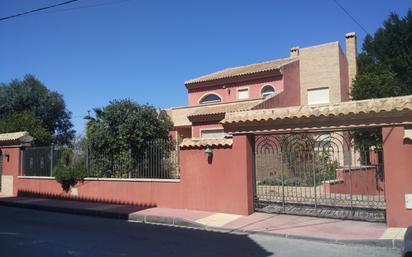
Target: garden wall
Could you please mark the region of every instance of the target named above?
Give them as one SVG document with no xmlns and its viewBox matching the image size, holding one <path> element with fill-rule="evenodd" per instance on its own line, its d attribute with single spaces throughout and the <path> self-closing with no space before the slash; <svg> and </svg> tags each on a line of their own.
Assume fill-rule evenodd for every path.
<svg viewBox="0 0 412 257">
<path fill-rule="evenodd" d="M 213 159 L 209 161 L 202 148 L 180 150 L 180 180 L 138 179 L 87 179 L 82 183 L 78 184 L 71 193 L 65 193 L 53 178 L 41 177 L 25 177 L 19 176 L 19 169 L 14 169 L 11 173 L 15 181 L 13 195 L 23 196 L 27 195 L 43 197 L 68 198 L 75 198 L 81 200 L 95 201 L 157 207 L 177 208 L 230 213 L 246 215 L 253 212 L 252 158 L 251 141 L 247 135 L 238 135 L 233 137 L 233 146 L 224 148 L 220 147 L 213 148 Z M 20 159 L 19 155 L 12 158 Z"/>
<path fill-rule="evenodd" d="M 372 195 L 384 195 L 384 182 L 378 179 L 376 175 L 376 166 L 367 166 L 359 168 L 355 167 L 351 169 L 350 173 L 348 168 L 340 169 L 336 169 L 337 179 L 322 184 L 326 193 L 347 194 L 351 193 L 354 195 L 363 195 L 367 196 Z"/>
</svg>

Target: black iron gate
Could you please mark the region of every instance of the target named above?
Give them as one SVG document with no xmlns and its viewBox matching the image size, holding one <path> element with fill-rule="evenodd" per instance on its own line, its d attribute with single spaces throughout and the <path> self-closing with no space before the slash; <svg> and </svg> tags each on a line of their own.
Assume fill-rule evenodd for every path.
<svg viewBox="0 0 412 257">
<path fill-rule="evenodd" d="M 264 212 L 281 213 L 363 220 L 385 222 L 385 209 L 382 149 L 368 147 L 367 149 L 354 146 L 350 131 L 345 131 L 325 133 L 271 134 L 255 135 L 255 210 Z"/>
</svg>

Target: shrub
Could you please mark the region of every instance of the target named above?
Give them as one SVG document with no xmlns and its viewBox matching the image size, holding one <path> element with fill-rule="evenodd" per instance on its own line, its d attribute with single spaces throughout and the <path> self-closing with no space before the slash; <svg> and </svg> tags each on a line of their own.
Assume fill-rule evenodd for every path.
<svg viewBox="0 0 412 257">
<path fill-rule="evenodd" d="M 60 183 L 64 191 L 67 192 L 69 191 L 71 187 L 75 186 L 79 182 L 83 182 L 87 174 L 87 171 L 85 165 L 85 161 L 82 157 L 75 155 L 71 149 L 63 149 L 60 153 L 60 157 L 56 165 L 53 170 L 53 173 L 56 179 L 56 181 Z"/>
</svg>

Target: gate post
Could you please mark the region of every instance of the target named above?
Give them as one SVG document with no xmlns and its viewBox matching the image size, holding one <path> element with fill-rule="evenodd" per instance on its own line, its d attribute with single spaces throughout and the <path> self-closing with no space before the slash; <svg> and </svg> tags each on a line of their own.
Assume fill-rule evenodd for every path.
<svg viewBox="0 0 412 257">
<path fill-rule="evenodd" d="M 385 190 L 386 206 L 387 210 L 386 215 L 387 225 L 390 227 L 407 227 L 412 225 L 412 202 L 410 202 L 412 195 L 412 174 L 411 170 L 412 164 L 412 139 L 404 132 L 408 130 L 402 126 L 398 126 L 394 127 L 383 127 L 382 132 L 383 142 Z"/>
<path fill-rule="evenodd" d="M 239 176 L 243 177 L 243 181 L 245 182 L 244 186 L 246 190 L 244 190 L 245 195 L 240 198 L 246 200 L 246 204 L 245 209 L 247 210 L 245 214 L 250 214 L 254 212 L 254 178 L 253 180 L 254 174 L 254 155 L 253 157 L 254 149 L 254 134 L 234 134 L 233 137 L 233 149 L 237 157 L 236 164 Z"/>
<path fill-rule="evenodd" d="M 1 194 L 8 196 L 17 196 L 18 190 L 17 186 L 18 184 L 18 176 L 20 175 L 21 167 L 21 150 L 23 147 L 30 146 L 30 142 L 34 139 L 26 132 L 15 132 L 13 133 L 8 133 L 0 134 L 0 148 L 2 156 L 2 163 Z"/>
<path fill-rule="evenodd" d="M 257 184 L 256 186 L 257 181 L 256 174 L 257 167 L 256 166 L 256 145 L 255 147 L 256 141 L 255 136 L 253 133 L 250 137 L 251 142 L 252 154 L 252 177 L 253 195 L 253 203 L 252 201 L 253 207 L 253 211 L 256 207 L 256 203 L 258 199 L 257 194 Z"/>
<path fill-rule="evenodd" d="M 21 154 L 20 147 L 2 147 L 1 150 L 3 156 L 2 161 L 3 161 L 2 165 L 1 194 L 7 196 L 17 196 L 17 181 L 20 174 L 21 166 L 20 167 L 21 159 Z"/>
</svg>

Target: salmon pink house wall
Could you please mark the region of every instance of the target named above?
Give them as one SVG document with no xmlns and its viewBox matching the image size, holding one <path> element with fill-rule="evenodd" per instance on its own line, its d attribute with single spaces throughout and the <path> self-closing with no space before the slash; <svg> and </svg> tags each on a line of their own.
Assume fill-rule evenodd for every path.
<svg viewBox="0 0 412 257">
<path fill-rule="evenodd" d="M 261 109 L 275 108 L 282 107 L 297 106 L 301 105 L 300 91 L 299 63 L 300 62 L 296 61 L 283 66 L 282 71 L 284 75 L 284 87 L 282 91 L 268 99 L 259 104 L 253 108 L 254 110 Z"/>
<path fill-rule="evenodd" d="M 385 190 L 387 206 L 387 224 L 391 227 L 407 227 L 412 225 L 412 209 L 407 209 L 405 205 L 405 194 L 412 194 L 412 142 L 404 140 L 404 127 L 387 127 L 382 130 L 384 153 L 384 158 L 385 166 L 384 170 L 385 182 Z"/>
<path fill-rule="evenodd" d="M 188 90 L 188 105 L 195 105 L 199 104 L 202 99 L 209 94 L 215 94 L 222 98 L 222 102 L 234 101 L 238 100 L 238 90 L 240 89 L 249 88 L 249 99 L 257 98 L 261 98 L 261 91 L 263 87 L 267 85 L 271 85 L 277 91 L 283 91 L 284 86 L 283 83 L 283 77 L 280 75 L 276 76 L 270 77 L 269 78 L 257 79 L 239 82 L 226 84 L 222 84 L 211 86 L 199 88 L 191 89 Z"/>
<path fill-rule="evenodd" d="M 284 93 L 282 97 L 281 102 L 278 107 L 296 106 L 301 105 L 300 92 L 301 88 L 300 87 L 300 78 L 299 61 L 297 61 L 284 65 L 282 71 L 284 75 Z"/>
</svg>

